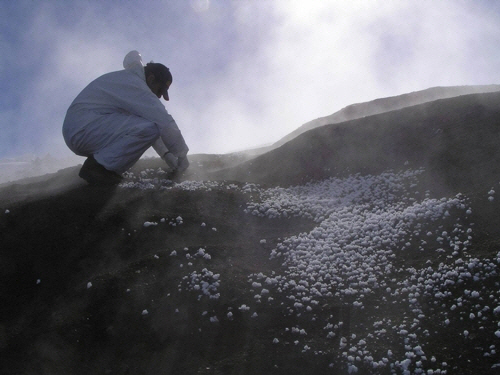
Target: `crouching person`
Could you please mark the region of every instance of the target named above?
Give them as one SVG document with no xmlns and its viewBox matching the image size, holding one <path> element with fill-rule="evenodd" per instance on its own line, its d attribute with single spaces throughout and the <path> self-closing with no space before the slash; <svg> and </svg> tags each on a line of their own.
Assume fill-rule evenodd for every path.
<svg viewBox="0 0 500 375">
<path fill-rule="evenodd" d="M 106 74 L 93 81 L 77 96 L 68 109 L 63 126 L 63 134 L 66 144 L 75 154 L 87 157 L 79 173 L 81 178 L 94 185 L 116 185 L 122 180 L 121 174 L 134 165 L 146 150 L 152 146 L 173 171 L 183 172 L 190 165 L 187 158 L 188 148 L 175 121 L 162 104 L 159 99 L 169 100 L 168 90 L 173 80 L 169 69 L 162 64 L 154 63 L 143 65 L 141 55 L 136 51 L 131 51 L 125 57 L 123 64 L 125 69 Z"/>
</svg>

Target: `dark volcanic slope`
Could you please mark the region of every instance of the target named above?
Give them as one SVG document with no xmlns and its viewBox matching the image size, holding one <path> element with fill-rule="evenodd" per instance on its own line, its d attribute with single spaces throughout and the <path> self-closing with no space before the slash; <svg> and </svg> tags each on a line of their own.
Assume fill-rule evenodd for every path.
<svg viewBox="0 0 500 375">
<path fill-rule="evenodd" d="M 499 368 L 497 322 L 500 307 L 497 276 L 500 265 L 500 200 L 488 191 L 498 187 L 500 167 L 499 152 L 500 92 L 448 99 L 311 130 L 271 152 L 249 161 L 231 156 L 193 155 L 189 172 L 178 179 L 187 181 L 176 185 L 164 178 L 160 159 L 141 160 L 133 172 L 144 177 L 136 187 L 98 188 L 86 186 L 77 176 L 78 166 L 49 176 L 0 188 L 0 374 L 315 374 L 345 374 L 352 370 L 350 352 L 360 353 L 367 343 L 376 361 L 386 359 L 390 365 L 381 370 L 372 366 L 378 362 L 357 363 L 361 374 L 392 374 L 402 369 L 389 367 L 408 356 L 407 341 L 403 341 L 403 328 L 413 325 L 416 311 L 405 284 L 416 278 L 419 284 L 436 283 L 432 292 L 418 296 L 420 326 L 415 328 L 427 357 L 424 369 L 448 368 L 448 374 L 492 374 Z M 342 183 L 323 194 L 296 195 L 299 208 L 308 201 L 321 209 L 330 198 L 341 202 L 331 207 L 332 220 L 313 221 L 311 214 L 278 216 L 252 215 L 245 212 L 247 206 L 258 212 L 273 212 L 283 202 L 280 197 L 259 207 L 255 204 L 271 192 L 246 182 L 289 185 L 335 176 L 378 174 L 389 169 L 413 170 L 425 167 L 412 190 L 391 190 L 382 196 L 408 203 L 397 205 L 385 200 L 369 200 L 372 186 L 351 185 L 367 199 L 377 206 L 352 204 L 341 192 Z M 321 264 L 330 266 L 324 280 L 341 278 L 341 285 L 331 287 L 332 297 L 322 296 L 310 311 L 295 300 L 307 301 L 304 284 L 317 289 L 311 278 Z M 296 256 L 332 253 L 322 264 L 283 263 L 281 258 L 270 259 L 271 250 L 295 241 L 300 245 L 291 253 Z M 428 190 L 439 198 L 424 203 L 434 205 L 459 192 L 465 195 L 463 208 L 453 205 L 438 221 L 420 199 Z M 367 293 L 362 309 L 342 290 L 375 281 L 388 285 Z M 412 202 L 417 202 L 429 219 L 415 222 L 401 238 L 390 237 L 393 228 L 408 225 Z M 374 270 L 382 264 L 396 268 L 393 274 L 381 268 L 381 280 L 353 276 L 363 264 Z M 464 244 L 472 226 L 472 245 L 462 257 L 453 245 Z M 332 240 L 318 251 L 307 251 L 315 241 Z M 470 276 L 455 282 L 446 270 Z M 430 277 L 421 283 L 415 275 L 417 269 Z M 306 279 L 297 280 L 299 267 L 306 270 Z M 376 329 L 374 337 L 363 344 L 361 339 Z M 386 336 L 376 327 L 383 323 L 389 329 Z M 200 183 L 192 180 L 237 180 Z M 126 181 L 133 185 L 139 178 L 129 176 Z M 419 354 L 421 345 L 409 347 Z M 290 294 L 292 284 L 300 295 Z M 381 257 L 372 257 L 371 248 Z M 469 318 L 473 310 L 478 319 Z M 389 219 L 381 226 L 381 217 Z"/>
<path fill-rule="evenodd" d="M 441 100 L 338 124 L 327 125 L 307 132 L 277 149 L 233 168 L 215 173 L 216 177 L 252 182 L 287 185 L 298 184 L 331 176 L 343 176 L 354 173 L 375 174 L 388 169 L 413 168 L 426 167 L 435 179 L 454 189 L 472 189 L 481 184 L 490 184 L 489 179 L 498 177 L 500 170 L 500 155 L 497 148 L 500 143 L 500 92 L 470 95 Z"/>
<path fill-rule="evenodd" d="M 0 293 L 2 304 L 0 311 L 0 373 L 5 374 L 209 374 L 215 363 L 221 362 L 221 367 L 239 368 L 242 373 L 266 373 L 273 364 L 268 359 L 269 339 L 262 340 L 254 332 L 273 330 L 274 322 L 280 318 L 278 311 L 270 315 L 268 322 L 256 328 L 250 317 L 244 318 L 237 308 L 242 294 L 249 294 L 246 299 L 252 301 L 253 297 L 247 289 L 247 275 L 276 266 L 276 262 L 270 262 L 268 253 L 259 241 L 264 238 L 273 243 L 277 237 L 286 236 L 313 227 L 309 221 L 300 219 L 269 221 L 245 214 L 242 209 L 248 198 L 241 192 L 224 188 L 194 191 L 175 189 L 169 191 L 102 188 L 79 186 L 40 200 L 9 205 L 10 212 L 0 215 Z M 218 290 L 224 298 L 213 301 L 206 296 L 200 301 L 193 292 L 186 291 L 182 298 L 177 297 L 181 289 L 189 289 L 192 272 L 203 274 L 205 268 L 223 276 L 224 283 Z M 229 306 L 233 308 L 235 319 L 221 321 L 222 329 L 210 322 L 209 317 L 217 314 L 221 320 L 228 312 Z M 212 256 L 208 259 L 196 257 L 201 247 Z M 204 276 L 213 283 L 215 279 L 208 273 Z M 158 225 L 146 226 L 145 222 L 154 222 Z M 289 354 L 282 358 L 287 362 Z"/>
</svg>

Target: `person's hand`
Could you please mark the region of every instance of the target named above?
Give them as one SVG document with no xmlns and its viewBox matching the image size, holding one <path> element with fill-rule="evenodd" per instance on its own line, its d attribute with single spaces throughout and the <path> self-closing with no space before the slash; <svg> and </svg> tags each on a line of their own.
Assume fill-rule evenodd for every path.
<svg viewBox="0 0 500 375">
<path fill-rule="evenodd" d="M 171 169 L 176 170 L 178 167 L 179 163 L 179 159 L 174 155 L 170 152 L 169 152 L 164 155 L 164 159 L 167 164 Z"/>
<path fill-rule="evenodd" d="M 180 172 L 182 172 L 186 170 L 189 166 L 190 165 L 188 160 L 187 156 L 183 156 L 185 157 L 179 157 L 178 159 L 178 163 L 177 170 Z"/>
</svg>

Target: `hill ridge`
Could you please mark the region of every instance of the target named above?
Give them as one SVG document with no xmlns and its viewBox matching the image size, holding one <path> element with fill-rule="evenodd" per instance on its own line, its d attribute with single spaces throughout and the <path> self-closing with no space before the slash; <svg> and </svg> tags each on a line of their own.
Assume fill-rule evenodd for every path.
<svg viewBox="0 0 500 375">
<path fill-rule="evenodd" d="M 433 101 L 365 117 L 327 125 L 311 129 L 279 147 L 234 167 L 214 173 L 214 178 L 221 178 L 225 175 L 229 178 L 239 180 L 245 179 L 251 182 L 293 184 L 332 176 L 336 173 L 378 173 L 385 169 L 400 168 L 408 161 L 411 165 L 426 166 L 430 158 L 439 159 L 440 156 L 450 156 L 452 143 L 443 136 L 453 134 L 454 124 L 463 126 L 455 128 L 457 136 L 463 137 L 460 141 L 471 147 L 477 147 L 476 152 L 489 153 L 497 160 L 495 142 L 500 142 L 496 125 L 500 120 L 500 92 L 465 95 Z M 411 139 L 398 140 L 398 133 L 405 135 L 404 131 L 412 133 Z M 468 164 L 464 158 L 466 154 L 457 152 L 455 159 L 460 159 L 463 164 Z M 434 139 L 432 144 L 420 144 L 419 136 L 424 139 Z M 376 134 L 385 130 L 384 137 Z M 373 165 L 377 159 L 378 165 Z M 439 147 L 433 150 L 432 146 Z"/>
<path fill-rule="evenodd" d="M 307 122 L 271 145 L 254 149 L 252 152 L 260 154 L 264 153 L 280 146 L 296 137 L 306 131 L 325 125 L 342 122 L 404 108 L 410 106 L 431 102 L 437 100 L 478 93 L 483 93 L 500 91 L 500 85 L 494 84 L 488 85 L 472 85 L 450 86 L 438 86 L 403 94 L 376 99 L 365 102 L 355 103 L 349 105 L 330 115 L 324 116 Z"/>
</svg>

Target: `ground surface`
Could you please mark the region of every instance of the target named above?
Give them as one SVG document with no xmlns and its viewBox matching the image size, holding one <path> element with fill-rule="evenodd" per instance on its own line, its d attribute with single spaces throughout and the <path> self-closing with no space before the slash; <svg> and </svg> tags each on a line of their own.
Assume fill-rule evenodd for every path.
<svg viewBox="0 0 500 375">
<path fill-rule="evenodd" d="M 496 148 L 499 138 L 498 95 L 445 102 L 318 129 L 308 133 L 274 151 L 247 162 L 242 156 L 194 156 L 190 172 L 172 181 L 160 170 L 159 160 L 141 161 L 119 188 L 89 188 L 77 178 L 77 166 L 46 177 L 3 187 L 0 191 L 0 295 L 3 302 L 0 312 L 0 372 L 7 374 L 343 374 L 347 373 L 374 374 L 406 373 L 493 374 L 500 370 L 500 271 L 499 158 Z M 369 143 L 370 134 L 378 134 L 380 141 Z M 275 186 L 295 186 L 299 188 L 280 189 Z"/>
</svg>

